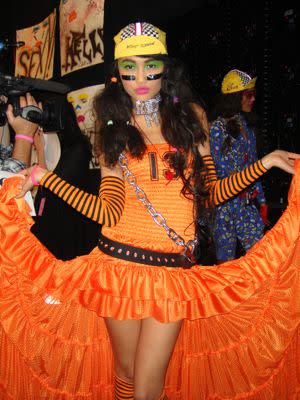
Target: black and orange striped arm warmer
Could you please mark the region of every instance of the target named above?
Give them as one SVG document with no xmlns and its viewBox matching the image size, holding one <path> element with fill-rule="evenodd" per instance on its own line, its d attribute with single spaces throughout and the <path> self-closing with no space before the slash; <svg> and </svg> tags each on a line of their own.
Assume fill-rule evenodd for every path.
<svg viewBox="0 0 300 400">
<path fill-rule="evenodd" d="M 232 198 L 241 192 L 258 179 L 268 170 L 262 164 L 261 160 L 259 160 L 239 172 L 234 173 L 228 177 L 222 179 L 218 179 L 215 166 L 214 161 L 211 155 L 207 155 L 202 157 L 205 167 L 206 171 L 205 184 L 207 189 L 210 193 L 210 200 L 213 205 L 218 205 Z"/>
<path fill-rule="evenodd" d="M 76 210 L 90 219 L 97 222 L 102 225 L 113 226 L 117 224 L 122 214 L 125 202 L 125 190 L 124 181 L 120 178 L 111 176 L 102 178 L 98 196 L 88 193 L 73 186 L 57 176 L 54 172 L 48 172 L 41 180 L 40 185 L 48 189 Z"/>
</svg>

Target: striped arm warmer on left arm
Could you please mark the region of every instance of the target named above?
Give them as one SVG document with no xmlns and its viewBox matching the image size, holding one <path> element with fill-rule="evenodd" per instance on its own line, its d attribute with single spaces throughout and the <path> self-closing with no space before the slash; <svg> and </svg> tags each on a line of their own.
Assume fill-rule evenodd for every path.
<svg viewBox="0 0 300 400">
<path fill-rule="evenodd" d="M 268 170 L 262 164 L 261 160 L 259 160 L 247 167 L 243 170 L 239 172 L 234 173 L 227 177 L 222 179 L 218 179 L 215 166 L 214 161 L 211 155 L 207 155 L 202 157 L 206 170 L 205 185 L 210 194 L 210 199 L 212 204 L 218 205 L 234 197 L 241 192 L 258 179 Z"/>
</svg>

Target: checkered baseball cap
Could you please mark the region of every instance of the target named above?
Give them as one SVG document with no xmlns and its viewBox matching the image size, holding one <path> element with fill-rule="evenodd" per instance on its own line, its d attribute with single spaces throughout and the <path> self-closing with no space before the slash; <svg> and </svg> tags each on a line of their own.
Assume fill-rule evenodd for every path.
<svg viewBox="0 0 300 400">
<path fill-rule="evenodd" d="M 158 28 L 147 22 L 138 22 L 136 23 L 132 23 L 123 28 L 114 38 L 115 44 L 115 59 L 116 59 L 128 56 L 149 55 L 160 54 L 167 54 L 166 39 L 166 34 Z"/>
<path fill-rule="evenodd" d="M 237 69 L 232 69 L 234 70 L 231 70 L 224 76 L 221 87 L 221 90 L 223 94 L 227 94 L 241 91 L 246 90 L 252 89 L 255 87 L 256 79 L 258 78 L 251 78 L 251 76 L 244 72 Z"/>
</svg>

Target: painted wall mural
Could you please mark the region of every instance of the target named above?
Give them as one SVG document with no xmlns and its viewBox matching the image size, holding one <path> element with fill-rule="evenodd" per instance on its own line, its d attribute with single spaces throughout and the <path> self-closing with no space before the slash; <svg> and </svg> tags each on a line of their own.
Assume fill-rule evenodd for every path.
<svg viewBox="0 0 300 400">
<path fill-rule="evenodd" d="M 93 111 L 92 103 L 95 95 L 104 88 L 104 84 L 100 84 L 79 89 L 75 91 L 69 92 L 68 96 L 68 100 L 73 106 L 77 117 L 77 121 L 81 129 L 88 137 L 92 146 L 94 146 L 95 138 L 96 124 L 96 120 Z M 99 162 L 93 151 L 93 155 L 90 166 L 92 168 L 99 168 Z"/>
<path fill-rule="evenodd" d="M 97 64 L 102 63 L 104 55 L 103 38 L 104 2 L 104 0 L 62 0 L 60 4 L 60 43 L 61 65 L 61 74 L 62 76 L 77 70 Z"/>
<path fill-rule="evenodd" d="M 25 44 L 16 50 L 16 54 L 15 75 L 20 75 L 28 77 L 48 80 L 53 77 L 54 54 L 55 46 L 55 35 L 56 13 L 55 9 L 51 14 L 40 23 L 31 27 L 16 31 L 16 40 L 25 42 Z"/>
</svg>

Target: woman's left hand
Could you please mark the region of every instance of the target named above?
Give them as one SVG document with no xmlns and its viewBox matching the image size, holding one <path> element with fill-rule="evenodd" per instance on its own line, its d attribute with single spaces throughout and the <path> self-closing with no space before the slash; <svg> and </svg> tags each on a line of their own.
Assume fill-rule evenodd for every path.
<svg viewBox="0 0 300 400">
<path fill-rule="evenodd" d="M 282 150 L 275 150 L 262 158 L 261 161 L 263 165 L 266 169 L 269 169 L 273 167 L 277 167 L 288 173 L 292 174 L 296 173 L 295 172 L 294 164 L 295 160 L 300 159 L 300 154 L 296 153 L 294 153 Z"/>
</svg>

